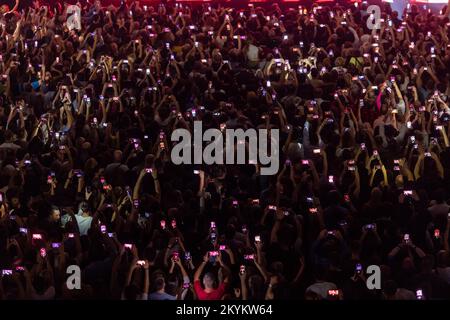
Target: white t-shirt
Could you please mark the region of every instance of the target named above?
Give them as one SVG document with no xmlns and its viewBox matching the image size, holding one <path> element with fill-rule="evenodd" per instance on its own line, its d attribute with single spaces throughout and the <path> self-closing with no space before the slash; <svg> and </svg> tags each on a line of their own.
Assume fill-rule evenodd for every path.
<svg viewBox="0 0 450 320">
<path fill-rule="evenodd" d="M 250 44 L 248 48 L 247 56 L 250 61 L 259 61 L 259 48 L 255 46 L 252 44 Z"/>
<path fill-rule="evenodd" d="M 90 216 L 85 216 L 77 215 L 75 216 L 78 224 L 79 231 L 81 236 L 83 235 L 87 235 L 88 230 L 90 229 L 93 218 Z"/>
</svg>

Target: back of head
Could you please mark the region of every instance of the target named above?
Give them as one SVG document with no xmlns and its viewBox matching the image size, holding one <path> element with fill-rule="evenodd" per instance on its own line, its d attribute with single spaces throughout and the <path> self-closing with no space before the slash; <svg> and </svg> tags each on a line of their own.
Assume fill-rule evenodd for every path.
<svg viewBox="0 0 450 320">
<path fill-rule="evenodd" d="M 328 192 L 327 197 L 327 198 L 329 205 L 335 205 L 339 204 L 340 198 L 339 192 L 336 190 L 332 190 Z"/>
<path fill-rule="evenodd" d="M 158 291 L 163 290 L 165 287 L 165 281 L 163 277 L 158 277 L 155 281 L 155 289 Z"/>
<path fill-rule="evenodd" d="M 371 194 L 371 200 L 374 202 L 380 202 L 382 199 L 382 191 L 378 188 L 373 188 Z"/>
<path fill-rule="evenodd" d="M 89 204 L 86 202 L 84 201 L 80 203 L 78 209 L 78 214 L 84 214 L 82 213 L 88 214 L 90 210 L 89 209 Z"/>
<path fill-rule="evenodd" d="M 386 281 L 383 287 L 384 289 L 384 293 L 387 297 L 388 299 L 392 297 L 396 294 L 398 287 L 397 283 L 396 282 L 392 280 L 387 280 L 389 281 Z"/>
</svg>

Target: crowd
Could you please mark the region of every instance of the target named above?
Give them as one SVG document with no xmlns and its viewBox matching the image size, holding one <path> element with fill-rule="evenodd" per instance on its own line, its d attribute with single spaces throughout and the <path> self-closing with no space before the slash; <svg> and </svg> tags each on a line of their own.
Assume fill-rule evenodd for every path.
<svg viewBox="0 0 450 320">
<path fill-rule="evenodd" d="M 450 299 L 449 213 L 450 179 L 450 106 L 450 10 L 446 7 L 437 15 L 421 7 L 408 6 L 403 16 L 383 6 L 379 28 L 368 29 L 367 20 L 373 18 L 366 5 L 281 8 L 277 5 L 236 9 L 213 4 L 191 6 L 174 4 L 144 5 L 136 1 L 108 7 L 99 2 L 79 4 L 81 14 L 68 17 L 66 4 L 45 7 L 37 1 L 30 7 L 0 8 L 0 299 L 81 299 L 168 300 L 377 299 Z M 193 129 L 193 120 L 202 121 L 203 128 L 280 129 L 280 168 L 277 176 L 260 175 L 260 165 L 174 165 L 171 161 L 171 133 L 178 128 Z M 366 284 L 369 265 L 381 267 L 381 289 L 369 290 Z M 82 287 L 73 289 L 68 266 L 80 266 Z"/>
</svg>

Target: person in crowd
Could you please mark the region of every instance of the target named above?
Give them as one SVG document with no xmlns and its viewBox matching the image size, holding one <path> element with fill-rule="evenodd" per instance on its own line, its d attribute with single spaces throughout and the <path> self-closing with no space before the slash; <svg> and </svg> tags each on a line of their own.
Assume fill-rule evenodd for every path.
<svg viewBox="0 0 450 320">
<path fill-rule="evenodd" d="M 118 6 L 84 0 L 72 5 L 60 1 L 46 6 L 37 0 L 30 6 L 0 7 L 0 300 L 101 299 L 130 300 L 357 300 L 450 299 L 449 218 L 450 174 L 450 7 L 444 6 L 439 14 L 411 4 L 399 13 L 383 3 L 378 29 L 368 29 L 368 4 L 315 4 L 298 8 L 287 4 L 253 4 L 241 9 L 213 3 L 188 5 L 179 3 L 142 4 L 137 1 L 121 1 Z M 193 134 L 195 121 L 201 121 L 204 130 L 215 128 L 225 135 L 227 129 L 265 129 L 270 140 L 278 129 L 279 168 L 275 175 L 262 175 L 264 164 L 257 160 L 245 164 L 215 163 L 176 164 L 171 157 L 179 142 L 171 136 L 179 128 Z M 67 267 L 75 265 L 81 269 L 80 287 L 72 290 Z M 370 290 L 371 268 L 379 266 L 381 287 Z M 247 155 L 251 141 L 232 141 L 228 148 L 244 149 Z"/>
</svg>

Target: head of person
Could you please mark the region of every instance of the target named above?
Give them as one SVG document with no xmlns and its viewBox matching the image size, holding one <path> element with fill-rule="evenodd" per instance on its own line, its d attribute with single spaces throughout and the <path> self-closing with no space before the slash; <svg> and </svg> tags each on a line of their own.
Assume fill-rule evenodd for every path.
<svg viewBox="0 0 450 320">
<path fill-rule="evenodd" d="M 14 138 L 14 133 L 10 130 L 6 130 L 4 134 L 4 139 L 6 143 L 10 143 L 13 142 Z"/>
<path fill-rule="evenodd" d="M 156 291 L 164 291 L 165 289 L 166 284 L 165 281 L 164 277 L 160 276 L 157 279 L 156 277 L 155 283 L 155 287 Z"/>
<path fill-rule="evenodd" d="M 216 278 L 214 274 L 210 272 L 207 272 L 203 277 L 203 281 L 202 281 L 205 288 L 206 289 L 214 289 L 215 284 L 216 282 Z"/>
<path fill-rule="evenodd" d="M 50 222 L 58 222 L 60 220 L 61 216 L 61 214 L 59 208 L 55 206 L 52 206 L 51 209 L 49 217 Z"/>
<path fill-rule="evenodd" d="M 90 212 L 88 203 L 83 201 L 83 202 L 80 203 L 78 207 L 78 214 L 83 215 L 89 215 Z"/>
<path fill-rule="evenodd" d="M 395 295 L 397 291 L 398 287 L 397 283 L 393 280 L 389 280 L 387 281 L 386 281 L 384 286 L 382 287 L 384 288 L 383 292 L 385 299 L 390 300 L 391 300 L 395 299 Z"/>
<path fill-rule="evenodd" d="M 120 150 L 115 150 L 113 154 L 114 162 L 121 162 L 122 160 L 122 151 Z"/>
<path fill-rule="evenodd" d="M 0 6 L 0 14 L 4 14 L 8 12 L 10 10 L 8 5 L 4 4 Z"/>
<path fill-rule="evenodd" d="M 381 202 L 382 198 L 382 190 L 377 187 L 375 188 L 373 188 L 371 192 L 371 201 L 375 203 L 377 203 Z"/>
<path fill-rule="evenodd" d="M 437 189 L 434 195 L 435 202 L 439 204 L 443 204 L 445 201 L 446 196 L 445 195 L 445 190 L 441 189 Z"/>
<path fill-rule="evenodd" d="M 327 200 L 330 206 L 331 205 L 338 205 L 340 201 L 340 195 L 338 191 L 336 190 L 332 190 L 328 192 L 327 196 Z"/>
</svg>

